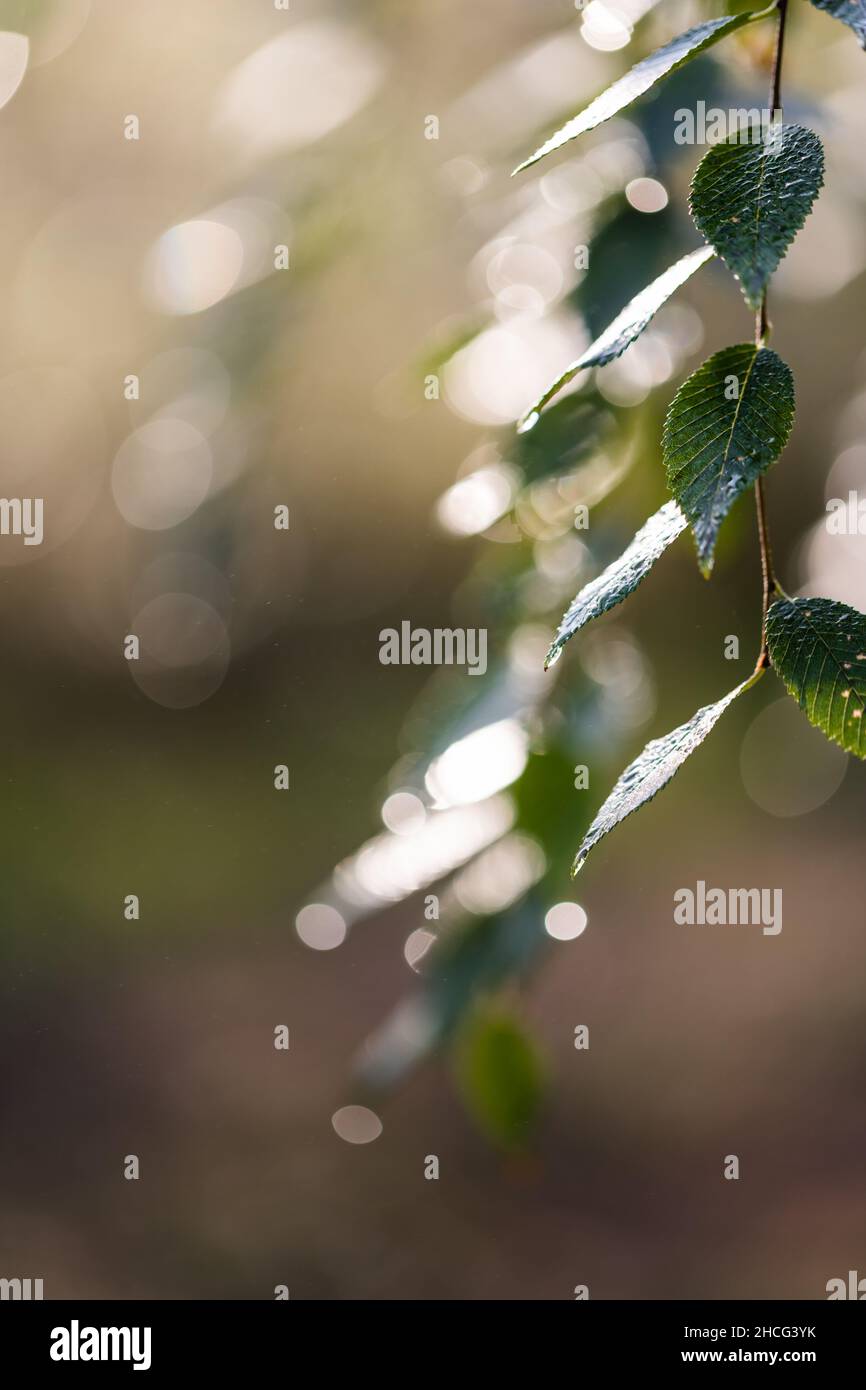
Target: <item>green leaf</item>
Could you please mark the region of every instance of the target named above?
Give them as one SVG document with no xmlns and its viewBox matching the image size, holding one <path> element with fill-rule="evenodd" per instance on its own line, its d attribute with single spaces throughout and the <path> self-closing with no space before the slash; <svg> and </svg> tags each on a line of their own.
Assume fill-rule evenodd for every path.
<svg viewBox="0 0 866 1390">
<path fill-rule="evenodd" d="M 617 605 L 636 589 L 659 557 L 689 524 L 676 502 L 669 501 L 647 521 L 621 556 L 581 590 L 563 617 L 545 661 L 545 669 L 555 664 L 569 639 L 589 621 Z"/>
<path fill-rule="evenodd" d="M 862 46 L 866 49 L 866 0 L 812 0 L 813 5 L 849 26 L 857 36 Z"/>
<path fill-rule="evenodd" d="M 866 616 L 845 604 L 821 598 L 785 599 L 771 604 L 767 621 L 767 638 L 772 665 L 811 722 L 846 750 L 862 758 L 866 757 L 866 737 L 864 733 L 866 698 Z"/>
<path fill-rule="evenodd" d="M 749 306 L 757 310 L 769 279 L 807 217 L 823 182 L 824 157 L 821 141 L 815 133 L 800 126 L 774 124 L 762 135 L 757 126 L 712 147 L 699 164 L 691 186 L 690 207 L 698 231 L 713 245 L 740 283 Z"/>
<path fill-rule="evenodd" d="M 737 696 L 754 683 L 763 672 L 759 671 L 714 704 L 701 708 L 691 719 L 662 738 L 650 742 L 639 756 L 623 773 L 587 831 L 571 871 L 577 873 L 596 844 L 623 820 L 650 800 L 670 781 L 685 761 L 705 739 L 724 712 Z"/>
<path fill-rule="evenodd" d="M 742 344 L 724 349 L 710 358 L 679 388 L 666 416 L 663 437 L 663 456 L 670 488 L 692 525 L 701 571 L 708 577 L 713 565 L 713 553 L 720 525 L 736 498 L 777 460 L 790 434 L 794 416 L 794 385 L 790 369 L 773 351 L 750 344 Z"/>
<path fill-rule="evenodd" d="M 555 474 L 561 476 L 572 472 L 601 451 L 616 417 L 614 408 L 594 391 L 585 389 L 558 402 L 547 411 L 537 428 L 519 433 L 508 453 L 508 461 L 520 468 L 525 484 L 533 483 Z"/>
<path fill-rule="evenodd" d="M 481 1128 L 492 1138 L 506 1148 L 516 1148 L 525 1145 L 540 1110 L 544 1092 L 544 1072 L 538 1052 L 532 1041 L 514 1020 L 499 1012 L 486 1011 L 475 1013 L 459 1037 L 455 1054 L 455 1070 L 458 1086 L 465 1104 Z"/>
<path fill-rule="evenodd" d="M 679 257 L 694 243 L 684 241 L 683 236 L 691 237 L 693 230 L 671 204 L 650 216 L 636 210 L 628 201 L 623 190 L 604 202 L 592 227 L 587 246 L 588 264 L 567 299 L 567 307 L 576 309 L 586 325 L 591 341 L 598 337 L 626 305 L 670 265 L 672 251 Z M 674 123 L 670 117 L 668 128 Z"/>
<path fill-rule="evenodd" d="M 567 385 L 580 371 L 605 364 L 620 356 L 644 330 L 659 309 L 681 285 L 687 281 L 699 268 L 715 255 L 714 247 L 704 246 L 683 257 L 631 300 L 614 320 L 580 357 L 573 362 L 544 392 L 528 411 L 518 425 L 518 433 L 524 433 L 535 426 L 545 405 Z"/>
<path fill-rule="evenodd" d="M 732 32 L 771 12 L 772 7 L 761 11 L 749 11 L 736 15 L 711 20 L 693 27 L 640 62 L 558 131 L 515 170 L 515 174 L 529 167 L 545 156 L 615 115 L 651 88 L 666 75 L 675 71 L 695 56 Z"/>
</svg>

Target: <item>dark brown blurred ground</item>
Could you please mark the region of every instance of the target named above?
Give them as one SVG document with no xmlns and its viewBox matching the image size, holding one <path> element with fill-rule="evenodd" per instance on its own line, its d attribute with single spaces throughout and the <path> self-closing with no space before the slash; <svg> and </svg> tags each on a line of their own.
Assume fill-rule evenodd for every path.
<svg viewBox="0 0 866 1390">
<path fill-rule="evenodd" d="M 846 880 L 859 838 L 854 828 L 815 866 L 813 835 L 765 833 L 759 856 L 737 850 L 741 882 L 784 882 L 785 920 L 781 936 L 767 939 L 752 927 L 678 927 L 671 923 L 669 865 L 640 858 L 618 890 L 601 873 L 587 899 L 591 928 L 575 943 L 555 946 L 528 996 L 527 1014 L 551 1059 L 551 1100 L 532 1156 L 502 1159 L 469 1127 L 439 1066 L 429 1068 L 383 1110 L 384 1134 L 370 1147 L 345 1146 L 333 1133 L 329 1116 L 347 1097 L 347 1058 L 408 982 L 399 944 L 414 918 L 403 911 L 363 928 L 334 956 L 317 956 L 290 942 L 284 921 L 254 932 L 240 918 L 202 947 L 160 951 L 157 961 L 140 941 L 129 956 L 81 977 L 69 946 L 52 977 L 4 1024 L 6 1081 L 15 1089 L 4 1123 L 3 1266 L 40 1273 L 50 1297 L 265 1298 L 286 1282 L 293 1298 L 568 1298 L 578 1282 L 600 1298 L 818 1298 L 828 1279 L 857 1266 L 866 1236 L 863 1015 L 866 940 L 847 899 Z M 679 844 L 711 883 L 730 876 L 730 841 L 712 844 L 696 822 Z M 120 1159 L 131 1151 L 142 1159 L 140 1182 L 123 1181 Z M 291 1051 L 273 1051 L 273 1024 L 291 1021 Z M 740 1182 L 722 1179 L 723 1159 L 733 1152 L 741 1158 Z M 575 1024 L 590 1024 L 590 1052 L 573 1051 Z M 440 1158 L 439 1183 L 422 1178 L 425 1155 Z"/>
</svg>

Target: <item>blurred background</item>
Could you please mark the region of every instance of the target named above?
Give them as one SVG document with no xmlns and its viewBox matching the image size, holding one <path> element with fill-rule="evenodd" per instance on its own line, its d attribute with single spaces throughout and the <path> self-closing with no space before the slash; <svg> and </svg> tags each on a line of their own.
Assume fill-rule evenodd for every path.
<svg viewBox="0 0 866 1390">
<path fill-rule="evenodd" d="M 46 1298 L 272 1298 L 481 1299 L 616 1298 L 814 1298 L 866 1259 L 866 949 L 862 823 L 864 774 L 809 726 L 772 675 L 740 701 L 663 796 L 603 844 L 574 884 L 567 871 L 582 834 L 619 772 L 641 747 L 744 679 L 759 646 L 760 580 L 752 498 L 743 499 L 725 525 L 712 584 L 699 578 L 690 537 L 682 537 L 628 603 L 580 636 L 545 677 L 541 661 L 562 610 L 664 500 L 660 423 L 678 383 L 713 350 L 752 337 L 752 317 L 724 267 L 702 269 L 620 361 L 582 379 L 531 435 L 515 436 L 514 420 L 640 288 L 700 240 L 686 213 L 688 182 L 703 150 L 673 142 L 677 108 L 764 106 L 774 24 L 745 28 L 614 120 L 513 181 L 509 171 L 555 128 L 647 52 L 723 7 L 694 0 L 477 0 L 294 0 L 288 13 L 267 0 L 11 0 L 0 5 L 0 297 L 0 486 L 4 495 L 44 497 L 45 543 L 0 537 L 2 788 L 0 1276 L 44 1278 Z M 863 170 L 866 59 L 849 29 L 794 0 L 784 69 L 785 115 L 816 127 L 827 147 L 826 189 L 772 284 L 773 343 L 796 374 L 798 424 L 767 489 L 778 568 L 786 588 L 866 606 L 866 539 L 827 535 L 825 501 L 866 487 L 866 180 Z M 380 631 L 401 624 L 488 629 L 486 677 L 380 664 Z M 674 925 L 673 892 L 696 884 L 783 889 L 783 932 Z M 140 661 L 123 659 L 127 633 L 141 637 Z M 740 1156 L 740 1181 L 722 1179 L 727 1154 Z M 591 506 L 588 530 L 572 525 L 579 502 Z"/>
</svg>

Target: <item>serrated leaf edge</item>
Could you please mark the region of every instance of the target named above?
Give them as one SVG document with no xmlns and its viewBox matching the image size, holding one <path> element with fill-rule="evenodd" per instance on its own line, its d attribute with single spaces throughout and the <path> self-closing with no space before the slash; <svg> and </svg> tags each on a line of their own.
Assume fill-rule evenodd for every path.
<svg viewBox="0 0 866 1390">
<path fill-rule="evenodd" d="M 635 295 L 585 351 L 560 374 L 525 412 L 517 424 L 517 433 L 526 433 L 536 425 L 545 406 L 581 372 L 595 366 L 604 366 L 620 357 L 642 334 L 659 311 L 677 291 L 705 264 L 718 255 L 714 247 L 707 244 L 688 253 L 668 268 Z M 625 340 L 618 349 L 608 352 L 608 345 L 617 341 L 626 326 L 635 321 L 635 306 L 668 277 L 672 277 L 672 286 L 633 335 Z M 683 271 L 679 279 L 673 273 L 678 270 Z"/>
<path fill-rule="evenodd" d="M 814 728 L 819 729 L 829 741 L 834 743 L 847 753 L 852 754 L 861 760 L 866 760 L 866 746 L 861 750 L 861 746 L 863 742 L 863 730 L 866 725 L 866 702 L 858 694 L 857 698 L 862 711 L 859 723 L 860 727 L 857 740 L 859 746 L 856 750 L 848 747 L 839 737 L 825 729 L 813 719 L 805 705 L 801 703 L 797 690 L 787 678 L 773 658 L 772 651 L 768 648 L 772 667 L 795 702 L 805 715 Z M 798 601 L 783 594 L 768 609 L 768 620 L 773 608 L 779 603 L 786 602 L 795 607 Z M 816 647 L 820 641 L 838 668 L 838 662 L 831 650 L 813 627 L 816 638 Z M 821 600 L 800 595 L 801 602 L 841 602 L 837 600 L 825 599 Z M 841 681 L 845 680 L 844 669 L 839 667 Z M 797 611 L 802 611 L 805 618 L 810 617 L 806 609 Z M 840 603 L 840 606 L 851 608 L 853 606 Z M 856 613 L 860 610 L 851 609 Z M 866 615 L 860 614 L 865 619 Z M 832 699 L 830 710 L 832 711 Z"/>
<path fill-rule="evenodd" d="M 759 666 L 745 681 L 712 704 L 700 707 L 688 720 L 659 738 L 650 741 L 622 773 L 597 813 L 585 835 L 572 866 L 572 878 L 578 874 L 592 849 L 625 820 L 650 802 L 661 791 L 666 787 L 683 765 L 702 744 L 730 705 L 762 677 L 766 668 Z M 648 797 L 639 801 L 608 827 L 592 837 L 602 820 L 605 809 L 616 799 L 618 791 L 633 770 L 650 752 L 693 724 L 703 715 L 712 713 L 716 714 L 699 744 L 688 750 L 682 759 Z"/>
</svg>

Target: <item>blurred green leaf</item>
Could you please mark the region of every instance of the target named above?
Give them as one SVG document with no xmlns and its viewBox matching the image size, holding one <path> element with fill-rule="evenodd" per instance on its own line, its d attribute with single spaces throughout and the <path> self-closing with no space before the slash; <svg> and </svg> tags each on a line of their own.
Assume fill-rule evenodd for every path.
<svg viewBox="0 0 866 1390">
<path fill-rule="evenodd" d="M 525 1147 L 538 1116 L 544 1096 L 544 1071 L 539 1053 L 534 1043 L 514 1019 L 500 1012 L 482 1008 L 473 1013 L 457 1039 L 454 1060 L 457 1085 L 465 1105 L 480 1128 L 491 1138 L 506 1148 Z"/>
<path fill-rule="evenodd" d="M 615 411 L 594 391 L 582 391 L 579 395 L 569 396 L 541 416 L 533 429 L 518 434 L 509 451 L 509 459 L 523 472 L 524 483 L 532 483 L 552 475 L 562 475 L 571 472 L 596 451 L 615 421 Z"/>
<path fill-rule="evenodd" d="M 575 805 L 579 808 L 584 804 L 582 794 L 574 789 L 576 751 L 562 745 L 570 730 L 559 728 L 557 741 L 550 739 L 543 752 L 531 754 L 521 776 L 511 789 L 516 811 L 516 827 L 535 838 L 545 849 L 553 874 L 558 873 L 559 865 L 566 861 L 574 831 Z M 582 686 L 577 681 L 569 683 L 568 698 L 584 704 L 591 698 L 586 680 Z"/>
<path fill-rule="evenodd" d="M 668 266 L 672 255 L 685 248 L 681 240 L 683 230 L 691 233 L 686 223 L 670 205 L 651 215 L 638 212 L 622 195 L 609 201 L 604 218 L 599 221 L 589 245 L 589 266 L 569 299 L 582 315 L 593 339 L 598 338 L 623 308 Z"/>
<path fill-rule="evenodd" d="M 684 147 L 671 140 L 671 132 L 676 126 L 678 116 L 684 109 L 694 111 L 699 101 L 705 102 L 705 109 L 736 107 L 739 103 L 739 94 L 729 82 L 729 69 L 720 62 L 720 55 L 709 49 L 691 60 L 650 91 L 629 116 L 640 128 L 649 146 L 652 162 L 660 176 L 665 174 L 671 166 L 679 165 Z"/>
</svg>

